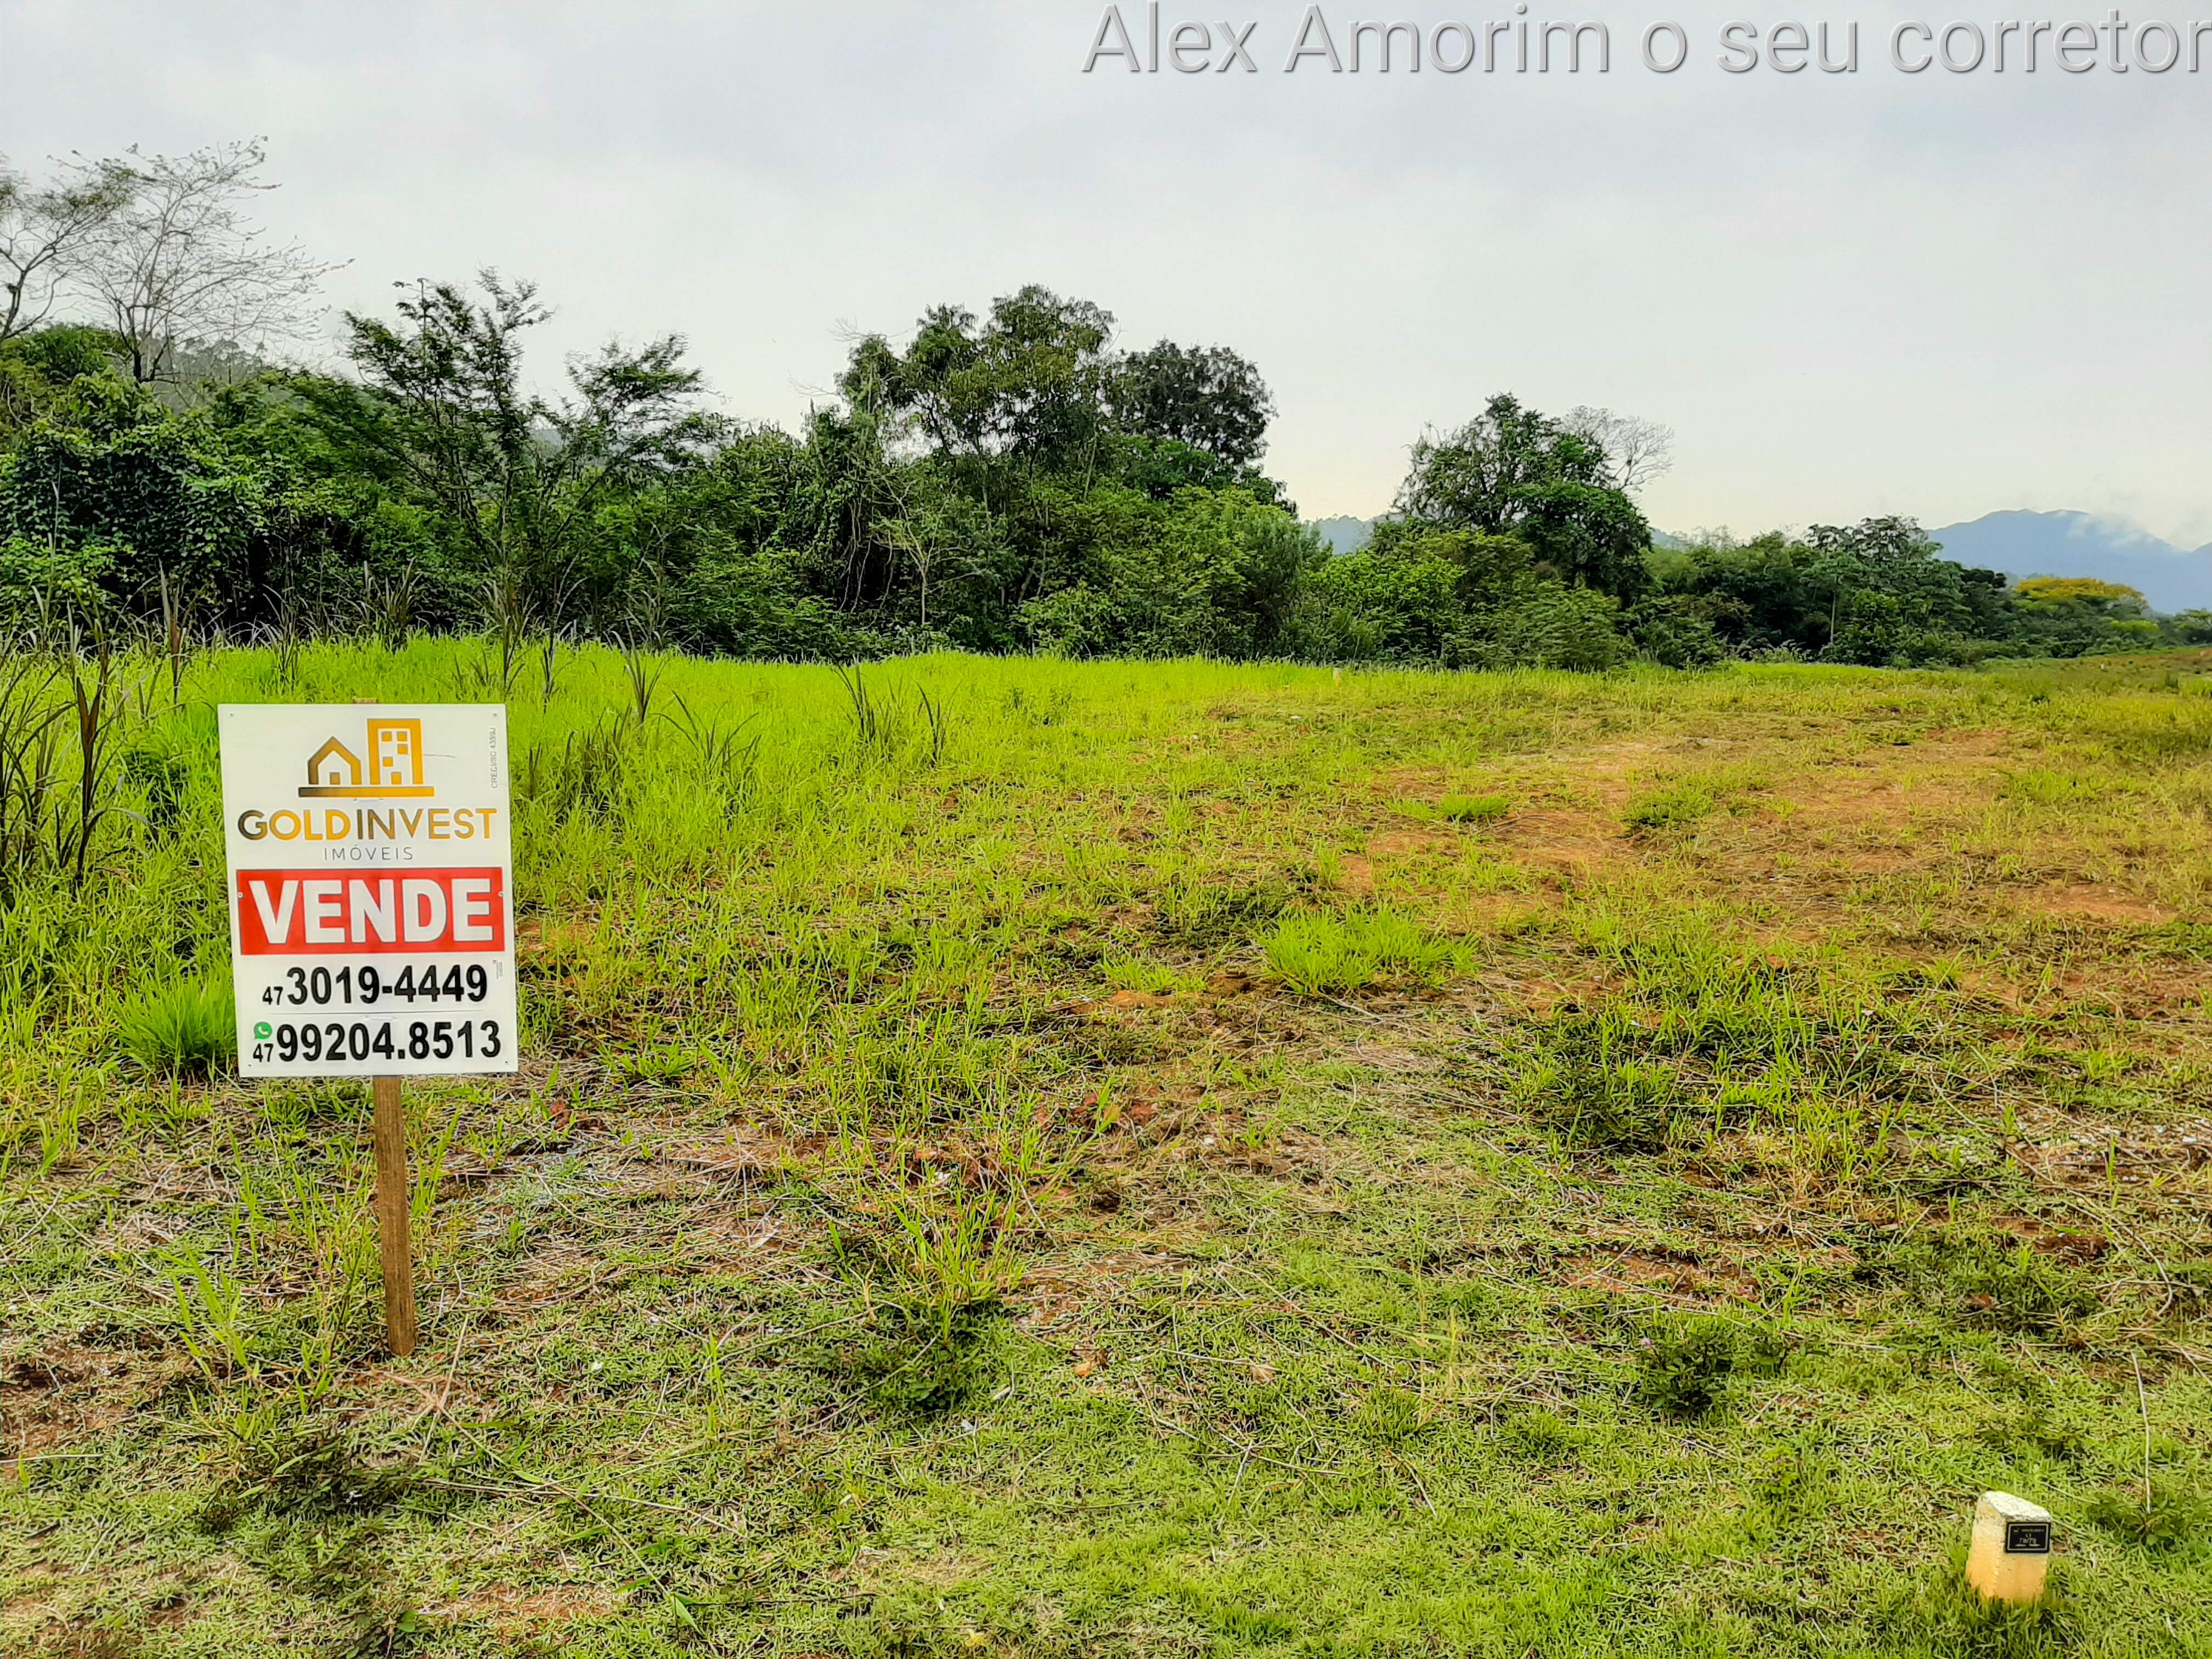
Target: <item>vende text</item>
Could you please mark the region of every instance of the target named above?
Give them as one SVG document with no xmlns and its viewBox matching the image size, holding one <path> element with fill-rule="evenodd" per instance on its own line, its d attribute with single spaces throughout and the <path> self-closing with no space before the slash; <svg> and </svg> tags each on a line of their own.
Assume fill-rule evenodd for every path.
<svg viewBox="0 0 2212 1659">
<path fill-rule="evenodd" d="M 372 875 L 327 876 L 294 871 L 241 871 L 237 873 L 240 952 L 246 956 L 441 951 L 499 952 L 506 948 L 503 873 L 497 867 L 439 869 L 402 876 Z"/>
</svg>

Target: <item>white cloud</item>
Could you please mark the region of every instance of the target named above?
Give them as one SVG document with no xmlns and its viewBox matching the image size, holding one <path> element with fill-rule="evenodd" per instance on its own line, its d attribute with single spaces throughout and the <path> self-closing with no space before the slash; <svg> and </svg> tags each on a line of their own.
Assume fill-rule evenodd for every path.
<svg viewBox="0 0 2212 1659">
<path fill-rule="evenodd" d="M 1082 4 L 314 6 L 0 0 L 0 104 L 10 155 L 167 149 L 265 131 L 284 191 L 268 204 L 276 228 L 354 265 L 331 288 L 339 305 L 381 307 L 394 279 L 498 267 L 538 278 L 561 311 L 547 346 L 582 350 L 610 331 L 685 331 L 733 412 L 791 420 L 837 371 L 840 322 L 897 331 L 939 299 L 974 304 L 1036 279 L 1114 308 L 1129 337 L 1231 342 L 1259 361 L 1282 406 L 1271 459 L 1308 512 L 1372 512 L 1387 502 L 1420 428 L 1462 419 L 1498 388 L 1548 407 L 1602 403 L 1674 424 L 1680 459 L 1648 504 L 1658 523 L 1799 524 L 1899 510 L 1938 524 L 2013 505 L 2124 513 L 2191 545 L 2212 532 L 2201 459 L 2212 444 L 2212 340 L 2199 294 L 2212 255 L 2206 76 L 1898 76 L 1886 64 L 1887 5 L 1862 8 L 1860 75 L 1728 77 L 1711 65 L 1722 11 L 1680 16 L 1695 44 L 1681 74 L 1655 78 L 1635 63 L 1634 35 L 1666 9 L 1591 5 L 1616 35 L 1610 76 L 1280 75 L 1302 6 L 1271 1 L 1189 9 L 1255 19 L 1259 76 L 1079 74 L 1100 8 Z M 1425 22 L 1512 14 L 1504 6 L 1394 8 Z"/>
</svg>

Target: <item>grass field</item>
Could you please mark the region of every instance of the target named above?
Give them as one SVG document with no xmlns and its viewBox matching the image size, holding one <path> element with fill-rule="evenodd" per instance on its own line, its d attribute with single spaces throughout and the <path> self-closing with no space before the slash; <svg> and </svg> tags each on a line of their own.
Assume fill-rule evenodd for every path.
<svg viewBox="0 0 2212 1659">
<path fill-rule="evenodd" d="M 2179 656 L 1946 675 L 1750 666 L 1703 675 L 1475 676 L 931 658 L 865 672 L 580 654 L 521 674 L 512 697 L 526 1052 L 520 1079 L 410 1086 L 424 1341 L 409 1362 L 382 1355 L 363 1088 L 244 1085 L 206 1052 L 228 973 L 212 707 L 222 701 L 481 700 L 499 678 L 481 641 L 205 655 L 173 686 L 154 661 L 114 740 L 138 820 L 111 819 L 87 872 L 23 875 L 0 915 L 0 1654 L 2173 1654 L 2212 1652 L 2212 663 Z M 1981 1609 L 1959 1577 L 1973 1498 L 1990 1486 L 2046 1504 L 2061 1522 L 2049 1605 L 2003 1618 Z"/>
</svg>

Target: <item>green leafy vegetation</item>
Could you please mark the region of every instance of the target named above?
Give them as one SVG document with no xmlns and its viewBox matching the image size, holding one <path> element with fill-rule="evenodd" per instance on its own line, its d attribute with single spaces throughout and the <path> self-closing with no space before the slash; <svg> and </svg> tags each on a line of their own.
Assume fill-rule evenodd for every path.
<svg viewBox="0 0 2212 1659">
<path fill-rule="evenodd" d="M 1640 1030 L 1622 1010 L 1609 1009 L 1594 1015 L 1571 1014 L 1559 1018 L 1543 1036 L 1544 1062 L 1524 1073 L 1522 1085 L 1534 1115 L 1572 1144 L 1595 1148 L 1649 1152 L 1663 1148 L 1672 1133 L 1679 1095 L 1677 1078 L 1671 1070 L 1634 1058 L 1644 1051 Z"/>
<path fill-rule="evenodd" d="M 2086 1519 L 2120 1539 L 2157 1551 L 2180 1551 L 2202 1541 L 2212 1529 L 2212 1501 L 2200 1490 L 2168 1481 L 2154 1481 L 2147 1496 L 2142 1488 L 2114 1487 L 2093 1494 L 2085 1506 Z"/>
<path fill-rule="evenodd" d="M 1 1647 L 27 1651 L 824 1652 L 1445 1651 L 2139 1654 L 2209 1643 L 2203 1380 L 2212 1109 L 2207 780 L 2212 722 L 2196 655 L 1905 673 L 1798 665 L 1486 675 L 938 654 L 839 672 L 580 642 L 514 671 L 512 730 L 525 1070 L 408 1086 L 422 1345 L 405 1363 L 382 1352 L 368 1092 L 358 1084 L 250 1085 L 179 1038 L 125 1048 L 131 1010 L 212 1023 L 227 947 L 213 705 L 258 698 L 440 700 L 498 684 L 505 641 L 474 638 L 111 649 L 82 877 L 74 846 L 81 748 L 58 746 L 46 819 L 0 902 Z M 2059 1517 L 2051 1603 L 2003 1613 L 1966 1591 L 1954 1559 L 1981 1488 L 2020 1492 Z M 99 682 L 99 661 L 31 653 L 11 726 Z M 1719 805 L 1666 833 L 1635 823 L 1634 803 L 1692 786 Z M 1442 802 L 1510 801 L 1473 833 Z"/>
<path fill-rule="evenodd" d="M 1680 1418 L 1701 1418 L 1718 1402 L 1725 1382 L 1731 1376 L 1772 1377 L 1779 1371 L 1784 1354 L 1769 1333 L 1746 1331 L 1729 1319 L 1704 1316 L 1662 1322 L 1639 1342 L 1637 1397 L 1659 1412 Z"/>
<path fill-rule="evenodd" d="M 1698 781 L 1683 781 L 1642 793 L 1632 800 L 1623 816 L 1624 823 L 1633 831 L 1656 834 L 1687 829 L 1717 809 L 1721 801 L 1711 789 Z"/>
<path fill-rule="evenodd" d="M 605 345 L 544 386 L 528 347 L 551 310 L 529 281 L 410 282 L 388 314 L 345 314 L 341 371 L 280 368 L 256 354 L 301 336 L 324 264 L 250 231 L 266 155 L 253 143 L 65 163 L 46 184 L 0 170 L 0 230 L 33 262 L 0 304 L 0 629 L 155 631 L 179 654 L 209 635 L 365 638 L 396 649 L 415 633 L 494 633 L 502 647 L 484 683 L 505 696 L 580 636 L 641 649 L 847 662 L 932 649 L 1600 671 L 1635 660 L 1687 671 L 1738 658 L 1909 666 L 2134 650 L 2212 640 L 2206 617 L 2154 618 L 2133 591 L 2085 578 L 2005 579 L 1943 559 L 1911 520 L 1891 517 L 1685 547 L 1657 544 L 1636 496 L 1669 459 L 1665 428 L 1588 407 L 1552 416 L 1500 392 L 1454 428 L 1419 435 L 1395 502 L 1363 547 L 1333 553 L 1263 467 L 1275 402 L 1256 365 L 1228 345 L 1123 342 L 1106 307 L 1030 283 L 989 301 L 932 305 L 903 335 L 865 334 L 796 431 L 719 413 L 680 334 Z"/>
</svg>

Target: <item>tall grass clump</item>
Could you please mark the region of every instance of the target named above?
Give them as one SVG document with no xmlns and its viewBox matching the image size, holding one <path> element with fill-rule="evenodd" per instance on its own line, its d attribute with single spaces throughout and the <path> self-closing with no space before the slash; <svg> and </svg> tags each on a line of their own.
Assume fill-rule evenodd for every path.
<svg viewBox="0 0 2212 1659">
<path fill-rule="evenodd" d="M 516 784 L 516 793 L 524 803 L 549 815 L 556 824 L 577 818 L 596 823 L 622 823 L 634 757 L 635 733 L 609 717 L 567 733 L 562 739 L 543 738 L 526 749 Z"/>
<path fill-rule="evenodd" d="M 1442 799 L 1437 805 L 1437 814 L 1445 821 L 1459 823 L 1486 823 L 1497 822 L 1508 815 L 1510 803 L 1502 795 L 1467 796 L 1451 795 Z"/>
<path fill-rule="evenodd" d="M 1158 930 L 1169 942 L 1194 950 L 1210 951 L 1250 936 L 1255 927 L 1279 917 L 1291 899 L 1289 890 L 1280 882 L 1266 881 L 1243 885 L 1210 884 L 1179 872 L 1163 886 L 1156 899 Z"/>
<path fill-rule="evenodd" d="M 1619 999 L 1612 1045 L 1623 1058 L 1662 1059 L 1684 1097 L 1716 1101 L 1715 1125 L 1767 1118 L 1772 1127 L 1817 1138 L 1842 1134 L 1854 1158 L 1885 1151 L 1884 1127 L 1907 1103 L 1935 1096 L 1956 1058 L 1957 1037 L 1947 1014 L 1954 975 L 1945 964 L 1891 966 L 1876 961 L 1786 957 L 1729 933 L 1712 916 L 1693 913 L 1656 922 L 1630 914 L 1600 911 L 1585 921 L 1584 941 L 1609 969 L 1628 981 Z"/>
<path fill-rule="evenodd" d="M 856 663 L 848 670 L 840 666 L 836 670 L 847 695 L 852 739 L 851 756 L 863 769 L 898 765 L 925 769 L 942 764 L 953 735 L 953 720 L 943 697 L 933 698 L 926 688 L 915 686 L 912 709 L 904 707 L 896 686 L 886 691 L 870 689 L 860 665 Z"/>
<path fill-rule="evenodd" d="M 137 994 L 125 1004 L 117 1016 L 117 1036 L 125 1054 L 147 1073 L 184 1077 L 206 1075 L 235 1062 L 235 1013 L 232 991 L 227 979 L 211 984 L 179 979 Z"/>
<path fill-rule="evenodd" d="M 118 742 L 129 705 L 118 661 L 105 638 L 83 641 L 72 622 L 62 650 L 35 650 L 21 640 L 0 640 L 0 903 L 11 903 L 22 887 L 49 874 L 63 875 L 82 891 L 96 843 L 122 811 L 117 798 L 121 762 Z"/>
<path fill-rule="evenodd" d="M 1388 968 L 1425 972 L 1450 957 L 1449 947 L 1429 938 L 1419 926 L 1391 911 L 1377 909 L 1338 916 L 1304 912 L 1285 918 L 1263 943 L 1268 964 L 1290 988 L 1304 995 L 1319 996 L 1357 989 L 1376 981 Z"/>
<path fill-rule="evenodd" d="M 848 1336 L 830 1345 L 817 1357 L 823 1369 L 859 1383 L 878 1407 L 924 1416 L 946 1411 L 971 1396 L 986 1378 L 988 1332 L 1024 1273 L 1024 1263 L 1013 1242 L 1021 1199 L 1014 1194 L 969 1188 L 960 1180 L 939 1188 L 925 1178 L 918 1191 L 908 1192 L 887 1182 L 875 1191 L 871 1206 L 887 1213 L 890 1224 L 866 1234 L 832 1237 L 833 1254 L 865 1293 L 867 1313 Z"/>
</svg>

